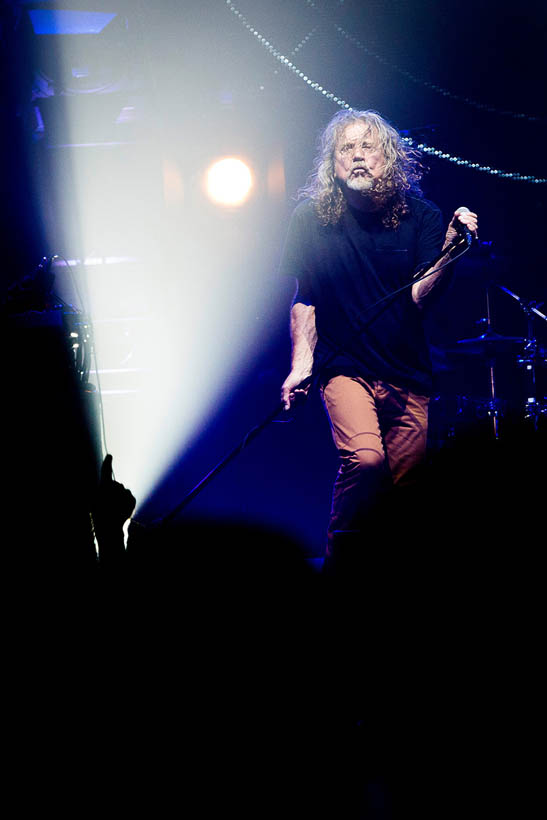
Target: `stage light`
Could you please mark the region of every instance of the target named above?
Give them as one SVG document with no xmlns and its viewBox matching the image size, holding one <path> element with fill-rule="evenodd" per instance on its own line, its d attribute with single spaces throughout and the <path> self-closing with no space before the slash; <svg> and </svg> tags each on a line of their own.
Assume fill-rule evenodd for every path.
<svg viewBox="0 0 547 820">
<path fill-rule="evenodd" d="M 28 12 L 35 34 L 40 35 L 53 35 L 98 34 L 117 16 L 117 12 L 111 13 L 80 10 L 54 9 L 45 9 L 30 9 Z"/>
<path fill-rule="evenodd" d="M 235 157 L 227 157 L 214 162 L 208 169 L 206 176 L 206 190 L 210 199 L 217 204 L 229 207 L 240 206 L 249 198 L 253 185 L 253 176 L 249 167 L 242 160 Z"/>
</svg>

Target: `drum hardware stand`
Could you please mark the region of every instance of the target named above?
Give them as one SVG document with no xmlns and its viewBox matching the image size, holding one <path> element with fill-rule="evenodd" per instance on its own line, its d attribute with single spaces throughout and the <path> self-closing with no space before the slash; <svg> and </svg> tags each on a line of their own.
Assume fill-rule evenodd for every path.
<svg viewBox="0 0 547 820">
<path fill-rule="evenodd" d="M 500 414 L 499 403 L 496 396 L 496 390 L 494 364 L 494 357 L 491 355 L 489 360 L 490 401 L 486 404 L 488 416 L 492 419 L 494 437 L 497 441 L 499 438 L 499 422 Z M 486 292 L 487 318 L 487 334 L 491 332 L 491 318 L 490 295 L 489 287 Z"/>
<path fill-rule="evenodd" d="M 528 387 L 527 396 L 524 408 L 524 420 L 531 420 L 536 430 L 541 416 L 547 417 L 547 400 L 544 396 L 541 401 L 537 395 L 537 387 L 536 370 L 540 360 L 546 366 L 545 355 L 539 348 L 535 334 L 534 320 L 536 315 L 547 322 L 547 316 L 538 309 L 544 302 L 526 301 L 507 288 L 498 284 L 498 288 L 512 297 L 518 302 L 527 319 L 527 334 L 522 352 L 517 359 L 518 365 L 525 369 L 528 379 Z"/>
<path fill-rule="evenodd" d="M 459 409 L 457 413 L 462 413 L 466 403 L 470 404 L 474 407 L 476 417 L 482 419 L 487 418 L 491 420 L 494 439 L 498 440 L 500 436 L 500 422 L 504 416 L 506 402 L 498 398 L 497 394 L 495 366 L 497 356 L 517 349 L 517 344 L 521 349 L 527 340 L 523 337 L 514 337 L 501 335 L 493 330 L 492 324 L 491 295 L 489 288 L 486 288 L 486 315 L 475 322 L 476 325 L 485 327 L 485 332 L 478 336 L 459 340 L 453 345 L 445 347 L 446 352 L 468 355 L 479 355 L 488 365 L 489 398 L 482 400 L 473 400 L 463 396 L 464 407 Z"/>
<path fill-rule="evenodd" d="M 487 286 L 486 293 L 486 316 L 478 320 L 475 324 L 486 326 L 485 333 L 473 340 L 461 340 L 460 344 L 467 342 L 479 342 L 484 344 L 488 360 L 489 400 L 479 402 L 476 407 L 476 414 L 478 415 L 480 411 L 486 411 L 484 415 L 492 420 L 492 428 L 495 441 L 499 440 L 500 432 L 500 425 L 499 423 L 503 416 L 503 410 L 502 403 L 497 397 L 495 373 L 495 366 L 496 344 L 500 338 L 493 330 L 492 325 L 492 321 L 490 297 L 490 290 Z"/>
</svg>

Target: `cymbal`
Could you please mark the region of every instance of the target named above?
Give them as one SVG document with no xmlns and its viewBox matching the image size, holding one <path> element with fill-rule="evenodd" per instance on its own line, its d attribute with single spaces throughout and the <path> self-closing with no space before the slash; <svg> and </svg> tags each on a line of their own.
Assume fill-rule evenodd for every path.
<svg viewBox="0 0 547 820">
<path fill-rule="evenodd" d="M 461 339 L 451 345 L 444 346 L 443 349 L 448 353 L 455 353 L 467 355 L 477 355 L 490 356 L 499 354 L 516 352 L 519 346 L 523 346 L 526 340 L 522 337 L 505 336 L 489 331 L 479 336 L 466 339 Z"/>
</svg>

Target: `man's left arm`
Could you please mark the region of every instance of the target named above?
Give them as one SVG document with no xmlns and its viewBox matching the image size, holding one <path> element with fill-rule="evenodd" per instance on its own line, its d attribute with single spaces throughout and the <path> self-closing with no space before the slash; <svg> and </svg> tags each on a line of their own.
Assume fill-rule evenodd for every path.
<svg viewBox="0 0 547 820">
<path fill-rule="evenodd" d="M 440 283 L 447 270 L 447 266 L 451 259 L 451 254 L 447 253 L 432 267 L 425 272 L 425 278 L 421 279 L 414 284 L 412 288 L 412 298 L 417 307 L 421 309 L 425 306 L 429 296 L 433 293 Z M 464 225 L 476 238 L 478 226 L 478 217 L 474 212 L 468 211 L 462 211 L 459 208 L 459 212 L 455 212 L 447 229 L 444 242 L 442 248 L 443 250 L 449 246 L 458 235 L 458 231 L 456 225 L 458 221 Z"/>
</svg>

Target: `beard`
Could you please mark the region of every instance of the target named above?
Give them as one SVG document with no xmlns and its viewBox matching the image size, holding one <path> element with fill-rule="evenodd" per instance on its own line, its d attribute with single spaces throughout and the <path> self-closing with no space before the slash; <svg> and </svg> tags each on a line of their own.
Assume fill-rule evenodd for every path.
<svg viewBox="0 0 547 820">
<path fill-rule="evenodd" d="M 358 192 L 366 192 L 373 191 L 377 181 L 371 176 L 367 174 L 361 175 L 350 175 L 345 184 L 351 190 Z"/>
<path fill-rule="evenodd" d="M 375 178 L 368 174 L 356 175 L 351 174 L 344 184 L 346 188 L 363 196 L 371 210 L 382 210 L 386 208 L 394 197 L 395 193 L 391 180 L 381 177 Z"/>
</svg>

